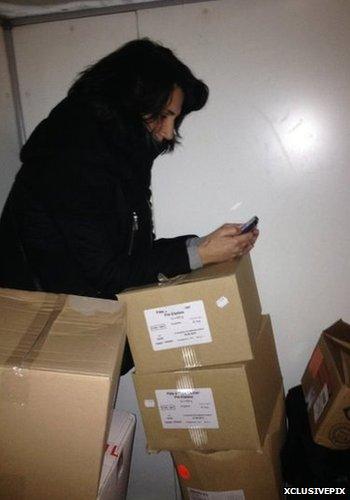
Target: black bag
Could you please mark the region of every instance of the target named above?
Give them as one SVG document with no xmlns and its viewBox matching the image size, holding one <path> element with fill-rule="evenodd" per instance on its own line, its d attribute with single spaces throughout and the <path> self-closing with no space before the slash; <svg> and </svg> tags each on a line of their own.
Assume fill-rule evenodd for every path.
<svg viewBox="0 0 350 500">
<path fill-rule="evenodd" d="M 350 450 L 332 450 L 317 444 L 313 441 L 309 425 L 307 411 L 301 386 L 293 387 L 288 393 L 286 400 L 286 410 L 288 422 L 288 429 L 286 441 L 281 453 L 282 471 L 284 479 L 288 486 L 299 487 L 337 487 L 350 488 Z"/>
</svg>

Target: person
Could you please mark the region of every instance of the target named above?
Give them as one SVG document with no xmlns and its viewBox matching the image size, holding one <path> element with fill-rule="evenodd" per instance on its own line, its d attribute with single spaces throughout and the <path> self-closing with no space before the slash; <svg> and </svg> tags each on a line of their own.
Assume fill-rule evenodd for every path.
<svg viewBox="0 0 350 500">
<path fill-rule="evenodd" d="M 239 235 L 239 224 L 226 224 L 201 239 L 193 235 L 156 239 L 153 232 L 151 198 L 151 168 L 157 156 L 174 150 L 180 139 L 179 129 L 183 120 L 189 113 L 203 109 L 208 97 L 208 89 L 171 50 L 148 39 L 139 39 L 127 43 L 82 72 L 71 87 L 67 95 L 36 128 L 21 151 L 22 166 L 17 174 L 0 219 L 0 286 L 4 287 L 73 294 L 111 299 L 121 290 L 157 281 L 161 277 L 172 277 L 211 263 L 223 262 L 251 251 L 258 235 L 258 230 Z M 123 373 L 132 366 L 132 359 L 128 351 L 124 359 Z"/>
</svg>

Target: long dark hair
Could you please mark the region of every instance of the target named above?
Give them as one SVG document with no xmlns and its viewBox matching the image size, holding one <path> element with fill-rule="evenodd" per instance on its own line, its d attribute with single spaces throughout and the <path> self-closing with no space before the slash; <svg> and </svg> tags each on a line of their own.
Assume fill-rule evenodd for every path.
<svg viewBox="0 0 350 500">
<path fill-rule="evenodd" d="M 120 48 L 106 56 L 80 74 L 69 90 L 68 96 L 77 96 L 88 100 L 97 112 L 100 118 L 105 121 L 112 121 L 121 118 L 145 130 L 144 116 L 157 120 L 168 101 L 175 85 L 179 86 L 185 95 L 181 114 L 175 121 L 175 136 L 173 140 L 164 142 L 162 152 L 172 150 L 180 137 L 179 128 L 185 116 L 193 111 L 200 110 L 205 104 L 208 98 L 209 91 L 207 85 L 202 81 L 196 78 L 188 67 L 176 57 L 171 50 L 146 38 L 128 42 Z"/>
</svg>

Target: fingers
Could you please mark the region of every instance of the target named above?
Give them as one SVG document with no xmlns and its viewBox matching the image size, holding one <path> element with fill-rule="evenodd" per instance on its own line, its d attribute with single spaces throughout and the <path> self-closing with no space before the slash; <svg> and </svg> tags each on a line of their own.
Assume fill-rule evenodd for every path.
<svg viewBox="0 0 350 500">
<path fill-rule="evenodd" d="M 226 223 L 217 230 L 218 231 L 223 235 L 232 236 L 240 235 L 240 231 L 243 224 L 233 223 Z M 256 239 L 259 235 L 259 231 L 256 227 L 253 230 L 249 232 L 244 234 L 245 235 L 250 235 L 248 236 L 253 237 Z"/>
<path fill-rule="evenodd" d="M 256 229 L 244 234 L 240 234 L 240 224 L 226 223 L 214 231 L 203 238 L 198 248 L 199 254 L 202 260 L 203 265 L 226 261 L 242 256 L 251 251 L 260 232 Z"/>
<path fill-rule="evenodd" d="M 251 242 L 255 242 L 256 239 L 252 233 L 247 233 L 243 234 L 239 234 L 235 236 L 236 239 L 238 243 L 243 245 L 246 244 L 251 241 Z"/>
<path fill-rule="evenodd" d="M 248 253 L 253 249 L 259 234 L 259 233 L 258 229 L 257 231 L 252 231 L 243 235 L 238 235 L 235 239 L 240 240 L 239 245 L 239 256 L 242 256 Z"/>
<path fill-rule="evenodd" d="M 224 236 L 226 235 L 228 236 L 233 235 L 231 236 L 239 235 L 240 233 L 241 228 L 243 224 L 237 223 L 225 223 L 217 229 L 210 234 L 215 234 L 219 233 L 219 234 Z M 258 237 L 259 233 L 259 229 L 255 228 L 253 230 L 248 233 L 244 233 L 255 237 Z"/>
<path fill-rule="evenodd" d="M 241 257 L 245 255 L 251 251 L 254 247 L 255 246 L 250 244 L 246 246 L 239 252 L 237 254 L 238 257 Z"/>
<path fill-rule="evenodd" d="M 259 235 L 259 230 L 256 229 L 248 233 L 243 234 L 245 235 L 239 235 L 242 236 L 246 236 L 248 241 L 253 245 L 254 245 Z"/>
<path fill-rule="evenodd" d="M 235 236 L 240 234 L 240 225 L 236 224 L 234 224 L 226 223 L 217 230 L 223 236 Z"/>
<path fill-rule="evenodd" d="M 255 229 L 247 233 L 240 234 L 240 225 L 236 224 L 226 224 L 221 228 L 222 232 L 221 236 L 229 237 L 233 237 L 232 244 L 232 251 L 236 256 L 240 256 L 244 255 L 253 249 L 256 241 L 259 235 L 259 230 Z M 238 228 L 238 233 L 236 232 L 234 228 Z"/>
</svg>

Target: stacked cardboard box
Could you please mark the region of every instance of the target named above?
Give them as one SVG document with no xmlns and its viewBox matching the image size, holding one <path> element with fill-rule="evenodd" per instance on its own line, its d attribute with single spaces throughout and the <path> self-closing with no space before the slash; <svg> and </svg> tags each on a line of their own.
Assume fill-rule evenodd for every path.
<svg viewBox="0 0 350 500">
<path fill-rule="evenodd" d="M 259 500 L 269 500 L 279 498 L 282 481 L 279 462 L 279 454 L 285 438 L 285 421 L 284 394 L 282 389 L 277 400 L 266 437 L 262 446 L 255 450 L 234 450 L 210 452 L 206 453 L 194 451 L 177 451 L 172 453 L 184 500 L 194 499 L 221 500 L 227 499 L 234 500 L 254 499 Z M 214 491 L 217 496 L 209 494 Z"/>
<path fill-rule="evenodd" d="M 328 448 L 343 450 L 350 449 L 350 325 L 340 319 L 323 332 L 312 355 L 302 379 L 302 386 L 307 407 L 311 431 L 315 442 Z"/>
<path fill-rule="evenodd" d="M 133 414 L 120 410 L 114 410 L 108 437 L 100 478 L 99 492 L 97 500 L 125 500 L 127 495 L 133 444 L 136 422 L 136 418 Z"/>
<path fill-rule="evenodd" d="M 124 307 L 116 302 L 89 298 L 12 290 L 0 289 L 0 499 L 45 500 L 49 498 L 53 500 L 96 500 L 105 444 L 112 415 L 112 407 L 117 387 L 125 340 L 125 318 Z"/>
<path fill-rule="evenodd" d="M 177 452 L 188 453 L 191 461 L 203 461 L 216 457 L 210 453 L 231 450 L 223 459 L 233 464 L 240 457 L 244 457 L 263 456 L 265 461 L 271 462 L 276 459 L 278 446 L 270 446 L 271 436 L 282 430 L 283 424 L 273 424 L 273 414 L 284 405 L 279 399 L 282 389 L 282 381 L 269 315 L 261 315 L 261 307 L 249 255 L 239 260 L 208 267 L 160 284 L 131 290 L 119 295 L 119 300 L 127 304 L 127 332 L 136 367 L 134 381 L 150 451 L 167 450 L 175 452 L 174 459 L 177 463 Z M 207 491 L 226 491 L 213 481 Z M 201 490 L 201 480 L 194 480 L 190 488 Z M 245 491 L 243 498 L 260 498 Z M 269 475 L 262 473 L 262 481 L 269 483 Z M 188 498 L 201 498 L 193 492 Z"/>
</svg>

